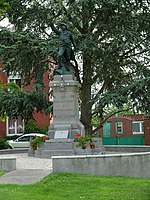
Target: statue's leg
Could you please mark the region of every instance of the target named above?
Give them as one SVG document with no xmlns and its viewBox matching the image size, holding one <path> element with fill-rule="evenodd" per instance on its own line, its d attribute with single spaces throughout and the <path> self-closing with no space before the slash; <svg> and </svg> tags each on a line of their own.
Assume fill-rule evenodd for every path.
<svg viewBox="0 0 150 200">
<path fill-rule="evenodd" d="M 64 63 L 64 48 L 62 47 L 59 48 L 58 57 L 58 69 L 61 69 L 63 67 Z"/>
<path fill-rule="evenodd" d="M 58 67 L 56 68 L 61 69 L 62 67 L 62 63 L 61 65 L 62 61 L 62 57 L 60 56 L 58 56 Z"/>
<path fill-rule="evenodd" d="M 70 48 L 66 48 L 65 54 L 66 58 L 66 66 L 65 66 L 67 71 L 70 71 L 70 65 L 71 53 L 71 49 Z"/>
</svg>

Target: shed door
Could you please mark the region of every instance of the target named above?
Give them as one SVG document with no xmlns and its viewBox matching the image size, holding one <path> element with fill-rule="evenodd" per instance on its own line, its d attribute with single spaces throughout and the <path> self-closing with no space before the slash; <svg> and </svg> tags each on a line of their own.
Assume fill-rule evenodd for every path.
<svg viewBox="0 0 150 200">
<path fill-rule="evenodd" d="M 111 123 L 110 122 L 106 122 L 103 126 L 103 137 L 110 137 L 111 135 Z"/>
</svg>

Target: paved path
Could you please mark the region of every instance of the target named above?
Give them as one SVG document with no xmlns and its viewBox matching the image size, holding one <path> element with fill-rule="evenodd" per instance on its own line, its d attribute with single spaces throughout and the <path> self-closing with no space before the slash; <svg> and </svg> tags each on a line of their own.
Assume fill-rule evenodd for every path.
<svg viewBox="0 0 150 200">
<path fill-rule="evenodd" d="M 52 173 L 52 160 L 50 159 L 45 159 L 30 157 L 25 153 L 21 154 L 14 154 L 0 155 L 0 157 L 15 157 L 16 159 L 16 170 L 5 174 L 4 176 L 0 177 L 0 184 L 18 184 L 20 185 L 33 184 L 40 181 L 41 180 L 46 176 L 51 173 Z"/>
</svg>

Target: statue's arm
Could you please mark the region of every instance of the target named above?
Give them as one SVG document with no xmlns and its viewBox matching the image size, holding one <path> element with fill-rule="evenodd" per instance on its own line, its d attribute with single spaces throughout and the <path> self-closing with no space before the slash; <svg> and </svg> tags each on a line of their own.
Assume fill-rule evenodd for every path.
<svg viewBox="0 0 150 200">
<path fill-rule="evenodd" d="M 54 31 L 58 36 L 60 33 L 60 31 L 55 27 L 53 23 L 51 23 L 50 26 L 53 32 Z"/>
</svg>

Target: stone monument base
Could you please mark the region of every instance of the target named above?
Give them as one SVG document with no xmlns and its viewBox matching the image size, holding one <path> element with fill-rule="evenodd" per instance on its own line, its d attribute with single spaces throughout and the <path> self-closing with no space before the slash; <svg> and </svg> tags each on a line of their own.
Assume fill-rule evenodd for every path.
<svg viewBox="0 0 150 200">
<path fill-rule="evenodd" d="M 103 154 L 104 150 L 104 148 L 102 144 L 102 139 L 100 138 L 95 138 L 94 137 L 93 142 L 96 148 L 92 149 L 89 147 L 85 148 L 87 149 L 82 149 L 77 142 L 74 142 L 74 139 L 53 139 L 47 140 L 45 143 L 44 142 L 42 147 L 36 150 L 29 149 L 28 156 L 32 156 L 41 158 L 45 158 L 50 159 L 52 155 L 53 156 L 58 156 L 75 155 L 96 155 Z"/>
<path fill-rule="evenodd" d="M 50 84 L 50 88 L 54 89 L 53 90 L 53 122 L 50 124 L 48 134 L 50 139 L 63 139 L 61 138 L 70 139 L 74 139 L 76 134 L 80 133 L 83 137 L 85 134 L 84 127 L 79 118 L 79 101 L 78 94 L 80 85 L 79 83 L 74 76 L 75 75 L 55 75 L 53 80 Z"/>
<path fill-rule="evenodd" d="M 81 155 L 102 154 L 104 150 L 101 138 L 97 138 L 93 140 L 93 142 L 95 147 L 96 148 L 92 149 L 88 146 L 86 149 L 82 149 L 78 142 L 74 142 L 77 133 L 84 137 L 85 133 L 84 127 L 79 118 L 79 102 L 78 95 L 80 84 L 73 75 L 55 75 L 53 80 L 50 84 L 50 86 L 53 90 L 53 122 L 50 124 L 48 133 L 49 139 L 44 143 L 42 147 L 34 151 L 34 150 L 30 149 L 28 155 L 31 156 L 43 158 L 51 158 L 51 156 L 56 156 L 77 155 Z"/>
</svg>

